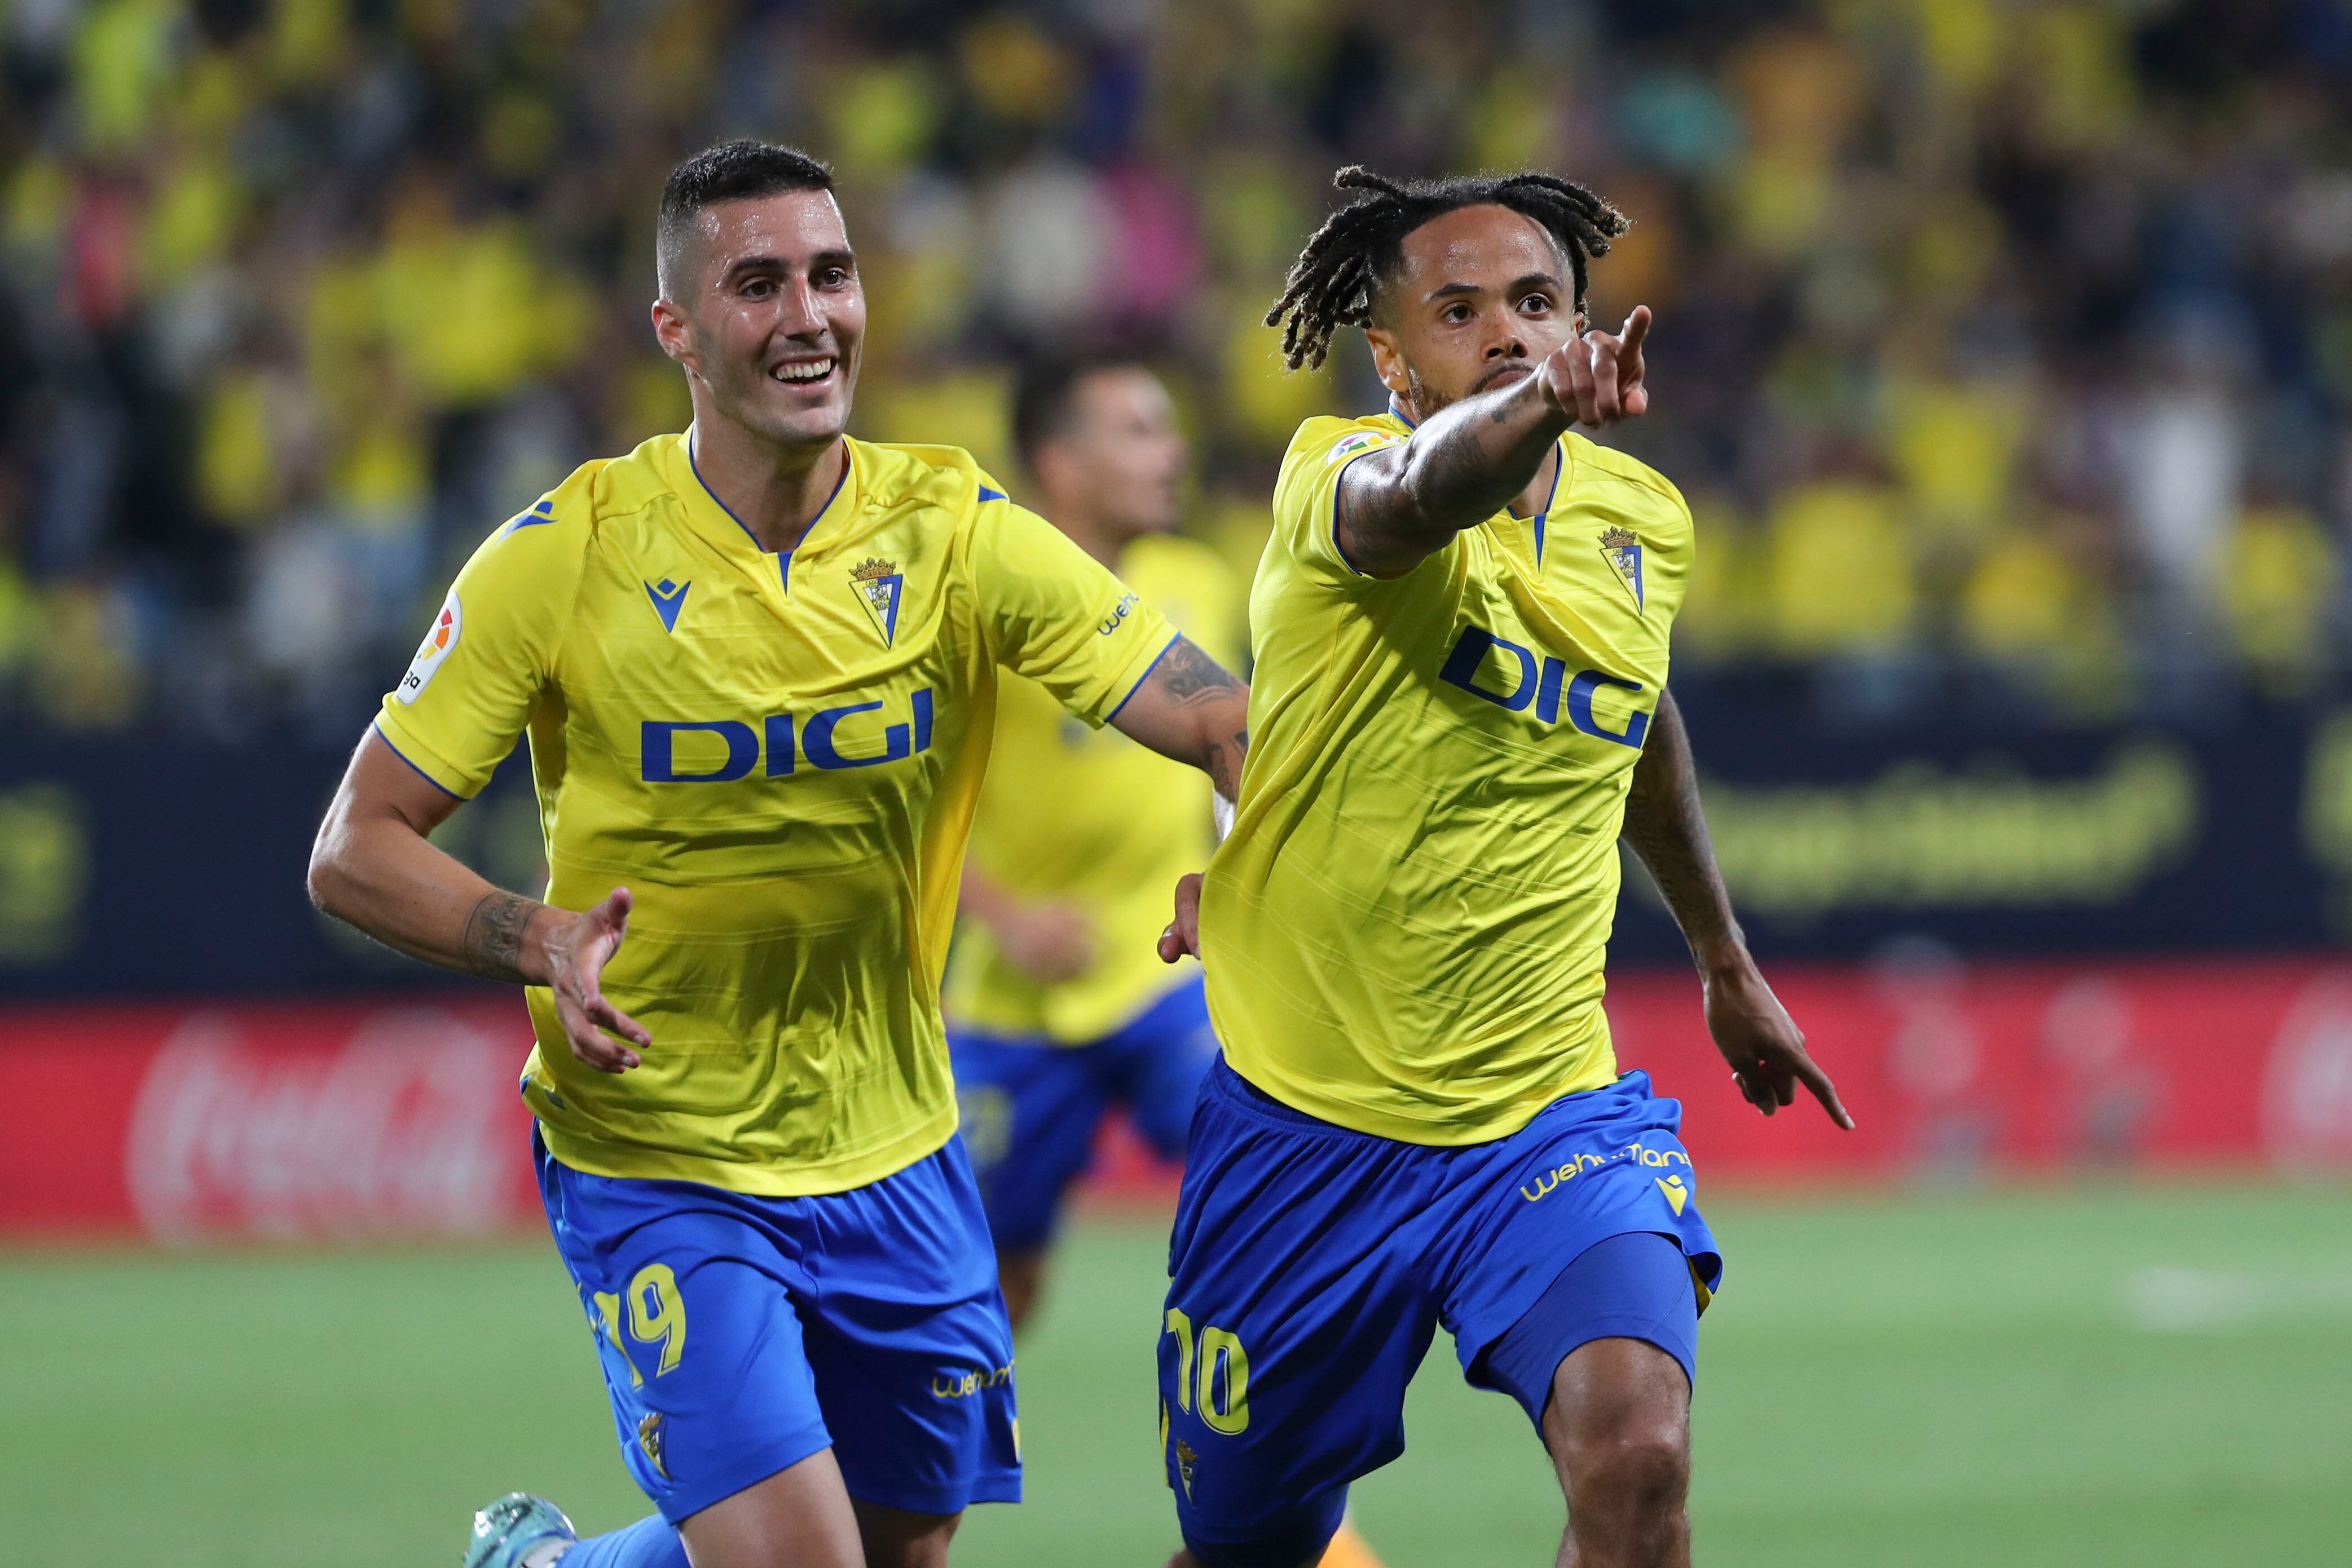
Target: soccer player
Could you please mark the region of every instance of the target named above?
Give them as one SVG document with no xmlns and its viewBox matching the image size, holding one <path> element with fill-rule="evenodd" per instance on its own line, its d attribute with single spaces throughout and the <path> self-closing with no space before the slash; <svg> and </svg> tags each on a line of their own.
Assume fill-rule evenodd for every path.
<svg viewBox="0 0 2352 1568">
<path fill-rule="evenodd" d="M 1128 1107 L 1145 1140 L 1169 1160 L 1181 1159 L 1201 1077 L 1216 1053 L 1196 963 L 1171 974 L 1153 955 L 1171 883 L 1203 862 L 1212 846 L 1209 796 L 1197 777 L 1118 734 L 1071 721 L 1052 692 L 1034 681 L 1013 678 L 1000 689 L 993 743 L 962 885 L 963 930 L 950 964 L 944 995 L 963 1131 L 993 1238 L 1003 1292 L 1016 1335 L 1034 1304 L 1065 1192 L 1086 1166 L 1100 1121 L 1115 1103 Z M 1225 656 L 1239 644 L 1240 588 L 1213 551 L 1175 536 L 1186 451 L 1166 388 L 1144 363 L 1113 352 L 1045 357 L 1025 367 L 1013 394 L 1013 437 L 1045 516 L 1207 650 Z"/>
<path fill-rule="evenodd" d="M 1307 420 L 1280 468 L 1272 537 L 1254 588 L 1254 741 L 1234 827 L 1201 882 L 1186 879 L 1161 952 L 1201 954 L 1223 1058 L 1209 1074 L 1190 1137 L 1160 1355 L 1167 1467 L 1186 1546 L 1178 1564 L 1285 1568 L 1312 1563 L 1339 1518 L 1349 1483 L 1402 1451 L 1402 1399 L 1439 1322 L 1451 1331 L 1467 1380 L 1517 1398 L 1552 1456 L 1570 1511 L 1559 1561 L 1590 1567 L 1687 1563 L 1687 1424 L 1698 1314 L 1721 1277 L 1673 1102 L 1615 1065 L 1601 996 L 1622 835 L 1654 876 L 1698 963 L 1707 1025 L 1743 1095 L 1769 1115 L 1807 1088 L 1842 1127 L 1852 1122 L 1748 954 L 1715 867 L 1681 720 L 1665 689 L 1670 625 L 1692 563 L 1692 523 L 1678 491 L 1644 465 L 1570 433 L 1643 412 L 1643 308 L 1619 334 L 1582 333 L 1587 271 L 1626 221 L 1585 188 L 1539 174 L 1398 184 L 1351 167 L 1337 182 L 1357 195 L 1310 239 L 1275 311 L 1289 363 L 1320 363 L 1338 326 L 1362 326 L 1392 404 L 1379 416 Z"/>
<path fill-rule="evenodd" d="M 659 211 L 656 334 L 688 377 L 694 425 L 579 471 L 481 544 L 356 754 L 314 849 L 310 885 L 320 906 L 397 948 L 448 967 L 524 985 L 538 1040 L 522 1073 L 544 1205 L 592 1330 L 627 1465 L 659 1516 L 583 1543 L 547 1501 L 515 1493 L 477 1515 L 468 1568 L 896 1568 L 939 1565 L 965 1504 L 1018 1497 L 1012 1341 L 957 1121 L 938 996 L 965 835 L 985 762 L 1000 663 L 1044 685 L 1074 714 L 1226 779 L 1238 770 L 1244 689 L 1051 525 L 1013 505 L 961 450 L 846 439 L 866 315 L 856 263 L 824 166 L 791 150 L 739 141 L 698 154 L 672 173 Z M 426 839 L 528 731 L 551 873 L 546 903 L 494 889 Z"/>
</svg>

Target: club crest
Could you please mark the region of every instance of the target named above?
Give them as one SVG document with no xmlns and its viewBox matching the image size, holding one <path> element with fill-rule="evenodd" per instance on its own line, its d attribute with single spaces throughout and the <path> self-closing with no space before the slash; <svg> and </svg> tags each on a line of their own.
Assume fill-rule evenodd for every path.
<svg viewBox="0 0 2352 1568">
<path fill-rule="evenodd" d="M 851 571 L 852 586 L 887 647 L 893 645 L 903 588 L 903 577 L 895 563 L 869 557 Z"/>
<path fill-rule="evenodd" d="M 1634 533 L 1622 527 L 1612 527 L 1602 533 L 1600 542 L 1601 552 L 1635 598 L 1637 609 L 1645 609 L 1642 545 Z"/>
<path fill-rule="evenodd" d="M 665 1460 L 665 1434 L 667 1416 L 663 1412 L 648 1412 L 638 1423 L 637 1434 L 640 1447 L 655 1471 L 665 1479 L 668 1479 Z"/>
<path fill-rule="evenodd" d="M 1188 1500 L 1192 1498 L 1197 1466 L 1197 1454 L 1180 1437 L 1175 1443 L 1175 1454 L 1179 1474 Z"/>
</svg>

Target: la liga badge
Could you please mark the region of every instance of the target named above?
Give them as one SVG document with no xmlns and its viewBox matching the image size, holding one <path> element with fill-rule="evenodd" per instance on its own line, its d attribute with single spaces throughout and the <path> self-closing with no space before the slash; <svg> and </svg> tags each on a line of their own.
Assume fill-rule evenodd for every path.
<svg viewBox="0 0 2352 1568">
<path fill-rule="evenodd" d="M 404 704 L 413 703 L 429 683 L 457 642 L 462 624 L 462 611 L 457 593 L 453 587 L 393 695 Z"/>
</svg>

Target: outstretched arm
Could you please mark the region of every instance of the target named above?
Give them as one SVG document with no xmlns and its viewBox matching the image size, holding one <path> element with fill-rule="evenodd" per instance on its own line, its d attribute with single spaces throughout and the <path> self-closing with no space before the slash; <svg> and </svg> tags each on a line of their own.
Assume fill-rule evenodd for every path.
<svg viewBox="0 0 2352 1568">
<path fill-rule="evenodd" d="M 1528 374 L 1506 386 L 1461 400 L 1428 418 L 1403 445 L 1377 449 L 1351 463 L 1340 478 L 1338 527 L 1341 550 L 1358 570 L 1376 577 L 1400 576 L 1446 544 L 1454 534 L 1485 520 L 1530 486 L 1560 435 L 1576 422 L 1601 427 L 1646 411 L 1642 342 L 1653 317 L 1641 306 L 1628 318 L 1622 336 L 1592 331 L 1562 344 Z"/>
<path fill-rule="evenodd" d="M 1654 878 L 1685 937 L 1702 979 L 1705 1010 L 1711 1038 L 1732 1068 L 1742 1095 L 1768 1117 L 1792 1101 L 1801 1082 L 1842 1128 L 1853 1127 L 1828 1077 L 1806 1054 L 1803 1036 L 1759 973 L 1731 910 L 1699 801 L 1696 772 L 1683 720 L 1670 694 L 1662 692 L 1643 753 L 1635 766 L 1622 832 Z"/>
<path fill-rule="evenodd" d="M 576 1057 L 600 1070 L 617 1073 L 638 1064 L 637 1055 L 603 1032 L 610 1028 L 642 1047 L 652 1044 L 646 1030 L 606 1001 L 601 992 L 601 971 L 625 936 L 631 895 L 622 888 L 586 913 L 568 912 L 499 889 L 428 842 L 428 835 L 461 804 L 417 773 L 371 727 L 357 750 L 314 843 L 308 876 L 310 896 L 319 908 L 400 951 L 448 969 L 500 981 L 552 986 L 560 1016 Z"/>
</svg>

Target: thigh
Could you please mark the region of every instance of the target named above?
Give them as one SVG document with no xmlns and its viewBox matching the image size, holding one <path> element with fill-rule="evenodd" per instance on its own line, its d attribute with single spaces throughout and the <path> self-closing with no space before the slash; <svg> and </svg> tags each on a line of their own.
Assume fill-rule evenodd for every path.
<svg viewBox="0 0 2352 1568">
<path fill-rule="evenodd" d="M 684 1183 L 620 1181 L 572 1172 L 541 1152 L 541 1187 L 560 1252 L 577 1287 L 595 1342 L 625 1463 L 633 1479 L 674 1524 L 824 1449 L 831 1442 L 803 1341 L 802 1320 L 785 1287 L 788 1266 L 772 1233 L 737 1211 L 733 1196 Z"/>
<path fill-rule="evenodd" d="M 1158 1346 L 1166 1467 L 1186 1541 L 1204 1561 L 1241 1561 L 1315 1524 L 1328 1535 L 1348 1483 L 1402 1453 L 1403 1392 L 1433 1338 L 1436 1314 L 1409 1219 L 1426 1205 L 1415 1166 L 1424 1151 L 1340 1130 L 1260 1103 L 1222 1062 L 1202 1087 L 1171 1247 L 1171 1282 Z"/>
<path fill-rule="evenodd" d="M 1200 976 L 1196 973 L 1158 1000 L 1144 1015 L 1100 1047 L 1104 1079 L 1111 1096 L 1128 1105 L 1139 1132 L 1160 1158 L 1176 1162 L 1183 1157 L 1201 1081 L 1219 1052 Z"/>
<path fill-rule="evenodd" d="M 813 1201 L 819 1222 L 809 1269 L 817 1285 L 807 1310 L 806 1339 L 819 1397 L 850 1497 L 863 1504 L 911 1514 L 952 1515 L 972 1502 L 1019 1501 L 1020 1478 L 1011 1332 L 996 1282 L 995 1264 L 970 1166 L 960 1142 L 953 1141 L 937 1153 L 869 1186 Z"/>
<path fill-rule="evenodd" d="M 951 1042 L 962 1139 L 996 1246 L 1009 1252 L 1041 1247 L 1052 1237 L 1064 1193 L 1086 1166 L 1108 1100 L 1087 1059 L 1091 1049 L 958 1034 Z"/>
<path fill-rule="evenodd" d="M 888 1558 L 870 1558 L 864 1547 L 862 1523 L 854 1511 L 831 1450 L 824 1450 L 693 1515 L 679 1527 L 694 1568 L 877 1568 Z"/>
<path fill-rule="evenodd" d="M 1650 1097 L 1645 1077 L 1635 1073 L 1610 1087 L 1556 1101 L 1518 1134 L 1496 1143 L 1451 1152 L 1455 1210 L 1444 1232 L 1440 1260 L 1444 1319 L 1470 1382 L 1492 1387 L 1486 1354 L 1595 1247 L 1616 1237 L 1649 1237 L 1650 1245 L 1634 1244 L 1632 1256 L 1649 1265 L 1615 1278 L 1594 1273 L 1586 1284 L 1612 1299 L 1627 1289 L 1619 1318 L 1647 1312 L 1654 1289 L 1679 1295 L 1696 1317 L 1722 1277 L 1721 1256 L 1696 1204 L 1696 1174 L 1678 1139 L 1679 1105 Z M 1573 1302 L 1585 1316 L 1611 1311 L 1610 1300 Z M 1613 1249 L 1591 1255 L 1597 1261 L 1620 1255 Z"/>
<path fill-rule="evenodd" d="M 1559 1372 L 1574 1352 L 1598 1340 L 1615 1339 L 1639 1342 L 1664 1354 L 1678 1377 L 1679 1397 L 1687 1404 L 1696 1378 L 1697 1313 L 1696 1285 L 1684 1253 L 1672 1238 L 1649 1232 L 1629 1232 L 1598 1241 L 1569 1265 L 1528 1311 L 1486 1349 L 1471 1371 L 1471 1382 L 1500 1389 L 1517 1398 L 1539 1430 L 1546 1430 L 1546 1411 Z"/>
</svg>

